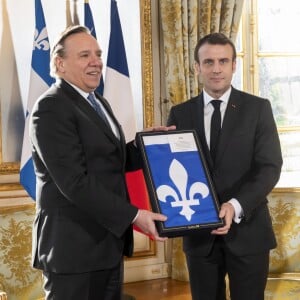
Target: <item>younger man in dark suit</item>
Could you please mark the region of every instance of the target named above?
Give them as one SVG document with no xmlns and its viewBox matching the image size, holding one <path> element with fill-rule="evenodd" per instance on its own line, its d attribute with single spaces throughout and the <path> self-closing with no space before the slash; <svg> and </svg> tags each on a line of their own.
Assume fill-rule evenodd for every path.
<svg viewBox="0 0 300 300">
<path fill-rule="evenodd" d="M 229 276 L 231 300 L 263 300 L 268 271 L 270 249 L 276 247 L 276 242 L 267 205 L 267 196 L 275 185 L 279 178 L 282 164 L 280 145 L 277 131 L 269 101 L 237 90 L 231 86 L 232 76 L 236 69 L 236 50 L 234 44 L 225 35 L 218 33 L 212 33 L 199 40 L 196 46 L 194 54 L 196 71 L 203 84 L 203 90 L 200 95 L 171 108 L 167 125 L 176 125 L 177 129 L 195 129 L 199 137 L 221 205 L 220 217 L 225 219 L 225 226 L 211 231 L 202 231 L 196 234 L 184 237 L 183 241 L 189 273 L 193 300 L 225 300 L 225 274 Z M 218 129 L 214 126 L 216 120 L 220 122 Z"/>
<path fill-rule="evenodd" d="M 64 31 L 55 44 L 51 53 L 51 70 L 57 82 L 37 100 L 32 113 L 30 123 L 30 135 L 32 143 L 32 151 L 37 179 L 37 197 L 36 206 L 37 212 L 33 230 L 33 267 L 43 270 L 45 294 L 47 300 L 72 300 L 76 299 L 87 300 L 120 300 L 122 294 L 123 272 L 123 255 L 131 256 L 133 250 L 133 240 L 132 223 L 136 225 L 159 241 L 166 240 L 159 237 L 155 228 L 154 220 L 166 220 L 165 216 L 136 208 L 129 203 L 125 180 L 125 168 L 128 151 L 136 151 L 132 143 L 126 145 L 122 130 L 107 101 L 99 95 L 95 95 L 94 91 L 99 84 L 103 65 L 101 57 L 101 50 L 97 42 L 85 27 L 75 26 Z M 100 116 L 101 110 L 104 115 Z M 167 129 L 162 127 L 157 129 Z"/>
</svg>

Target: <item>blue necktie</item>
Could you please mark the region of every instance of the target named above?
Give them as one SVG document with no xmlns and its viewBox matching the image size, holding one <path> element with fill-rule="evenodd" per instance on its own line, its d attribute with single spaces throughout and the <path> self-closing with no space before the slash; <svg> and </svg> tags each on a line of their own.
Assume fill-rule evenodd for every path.
<svg viewBox="0 0 300 300">
<path fill-rule="evenodd" d="M 97 100 L 96 99 L 94 93 L 89 93 L 88 97 L 87 98 L 92 106 L 98 114 L 109 127 L 110 127 L 109 123 L 106 116 Z"/>
<path fill-rule="evenodd" d="M 211 103 L 214 107 L 214 111 L 211 118 L 210 140 L 210 151 L 213 161 L 215 161 L 215 160 L 217 149 L 218 142 L 221 129 L 221 118 L 220 105 L 222 101 L 220 100 L 212 100 Z"/>
</svg>

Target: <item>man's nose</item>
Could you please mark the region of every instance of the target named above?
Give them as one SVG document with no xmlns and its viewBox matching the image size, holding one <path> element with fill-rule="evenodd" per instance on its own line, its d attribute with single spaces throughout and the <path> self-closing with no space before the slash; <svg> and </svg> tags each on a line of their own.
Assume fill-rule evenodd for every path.
<svg viewBox="0 0 300 300">
<path fill-rule="evenodd" d="M 221 67 L 219 62 L 215 62 L 217 63 L 214 63 L 213 70 L 214 73 L 220 73 L 221 71 Z"/>
<path fill-rule="evenodd" d="M 101 66 L 103 65 L 102 58 L 96 55 L 95 55 L 91 57 L 91 59 L 90 63 L 94 65 L 98 65 Z"/>
</svg>

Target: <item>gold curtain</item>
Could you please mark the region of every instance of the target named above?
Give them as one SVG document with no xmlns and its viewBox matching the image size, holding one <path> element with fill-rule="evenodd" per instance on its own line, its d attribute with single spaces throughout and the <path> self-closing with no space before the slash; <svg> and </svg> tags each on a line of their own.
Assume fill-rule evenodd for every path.
<svg viewBox="0 0 300 300">
<path fill-rule="evenodd" d="M 200 38 L 211 32 L 221 32 L 227 35 L 233 40 L 236 38 L 241 17 L 244 0 L 166 0 L 159 1 L 161 36 L 161 41 L 163 49 L 162 79 L 165 90 L 160 98 L 168 100 L 163 102 L 165 106 L 162 110 L 161 120 L 165 123 L 169 110 L 172 105 L 180 103 L 199 93 L 199 88 L 197 79 L 194 73 L 194 49 L 197 42 Z M 182 280 L 188 280 L 187 268 L 185 262 L 185 258 L 182 251 L 182 242 L 181 238 L 172 239 L 172 278 Z"/>
<path fill-rule="evenodd" d="M 196 44 L 198 37 L 198 5 L 197 1 L 179 0 L 168 0 L 164 1 L 159 1 L 161 17 L 160 19 L 161 23 L 163 51 L 163 57 L 164 61 L 163 65 L 166 90 L 166 96 L 171 104 L 176 104 L 181 102 L 197 92 L 197 82 L 194 77 L 193 58 L 193 49 Z"/>
<path fill-rule="evenodd" d="M 235 41 L 238 32 L 239 24 L 241 17 L 244 0 L 200 0 L 194 2 L 198 2 L 198 15 L 199 13 L 198 21 L 199 27 L 198 29 L 199 39 L 209 33 L 216 32 L 222 32 L 234 41 Z"/>
<path fill-rule="evenodd" d="M 161 66 L 164 71 L 163 77 L 165 88 L 165 94 L 161 97 L 167 99 L 169 106 L 182 102 L 193 96 L 197 95 L 199 91 L 197 79 L 194 74 L 194 48 L 198 40 L 205 35 L 211 32 L 221 32 L 227 35 L 233 40 L 236 38 L 241 17 L 244 0 L 166 0 L 159 1 L 161 35 L 161 42 L 163 46 L 163 65 Z"/>
</svg>

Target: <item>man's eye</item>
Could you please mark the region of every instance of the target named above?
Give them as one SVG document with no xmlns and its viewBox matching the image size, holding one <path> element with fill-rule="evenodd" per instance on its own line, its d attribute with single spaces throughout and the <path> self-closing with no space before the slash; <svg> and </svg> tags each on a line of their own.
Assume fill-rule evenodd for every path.
<svg viewBox="0 0 300 300">
<path fill-rule="evenodd" d="M 220 59 L 220 64 L 224 65 L 225 64 L 229 62 L 229 60 L 227 59 L 222 59 L 221 61 Z"/>
</svg>

